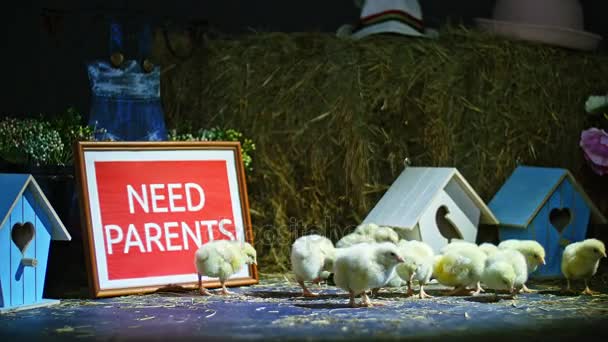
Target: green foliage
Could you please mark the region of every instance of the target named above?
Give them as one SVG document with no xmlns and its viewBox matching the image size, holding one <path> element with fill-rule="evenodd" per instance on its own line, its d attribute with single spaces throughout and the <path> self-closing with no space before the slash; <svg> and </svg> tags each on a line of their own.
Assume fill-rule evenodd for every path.
<svg viewBox="0 0 608 342">
<path fill-rule="evenodd" d="M 242 133 L 233 129 L 222 129 L 218 127 L 215 127 L 210 129 L 200 129 L 193 133 L 187 132 L 178 133 L 176 129 L 170 130 L 168 136 L 169 141 L 236 141 L 240 142 L 243 162 L 245 169 L 249 172 L 253 171 L 252 158 L 252 154 L 255 149 L 255 145 L 252 140 L 244 137 Z"/>
<path fill-rule="evenodd" d="M 75 141 L 89 141 L 94 140 L 95 128 L 81 124 L 81 116 L 75 109 L 69 108 L 64 114 L 50 120 L 39 118 L 15 119 L 17 118 L 6 117 L 0 121 L 0 159 L 13 164 L 22 165 L 49 166 L 63 166 L 73 164 L 73 145 Z"/>
</svg>

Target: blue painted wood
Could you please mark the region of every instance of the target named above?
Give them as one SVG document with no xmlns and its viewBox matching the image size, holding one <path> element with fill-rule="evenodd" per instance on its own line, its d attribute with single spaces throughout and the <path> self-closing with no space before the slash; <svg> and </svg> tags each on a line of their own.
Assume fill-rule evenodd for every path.
<svg viewBox="0 0 608 342">
<path fill-rule="evenodd" d="M 532 217 L 536 210 L 541 206 L 543 201 L 549 193 L 555 186 L 567 173 L 566 169 L 554 168 L 546 168 L 523 166 L 519 166 L 507 180 L 501 188 L 495 195 L 488 205 L 495 215 L 501 224 L 524 227 Z"/>
<path fill-rule="evenodd" d="M 26 197 L 22 197 L 23 209 L 23 216 L 24 222 L 30 222 L 34 225 L 35 233 L 33 240 L 24 252 L 24 257 L 36 259 L 36 246 L 38 242 L 38 227 L 36 227 L 36 216 L 34 210 Z M 36 282 L 36 267 L 24 267 L 23 277 L 24 279 L 24 299 L 23 304 L 26 305 L 37 303 L 36 290 L 37 285 Z"/>
<path fill-rule="evenodd" d="M 10 235 L 10 220 L 7 220 L 0 228 L 0 308 L 8 307 L 10 304 L 10 261 L 10 251 L 11 245 L 12 243 Z"/>
<path fill-rule="evenodd" d="M 11 306 L 13 307 L 21 305 L 24 303 L 24 290 L 23 267 L 21 263 L 22 253 L 13 241 L 10 248 L 10 261 L 11 269 L 10 273 L 11 299 Z M 23 223 L 23 200 L 21 196 L 18 200 L 16 205 L 10 215 L 11 230 L 16 223 Z"/>
<path fill-rule="evenodd" d="M 47 268 L 51 237 L 51 226 L 44 223 L 40 215 L 36 215 L 36 221 L 34 222 L 36 227 L 36 257 L 38 261 L 38 265 L 36 268 L 36 295 L 37 301 L 42 301 Z M 32 201 L 30 194 L 26 194 L 26 198 L 32 205 L 34 211 L 38 213 L 43 211 L 40 207 L 44 204 L 38 202 Z"/>
<path fill-rule="evenodd" d="M 590 209 L 583 198 L 568 179 L 564 179 L 547 201 L 545 205 L 539 212 L 533 221 L 538 231 L 542 230 L 544 238 L 537 237 L 537 241 L 545 248 L 546 254 L 546 265 L 539 268 L 532 277 L 554 278 L 563 277 L 561 270 L 561 260 L 566 244 L 584 240 L 586 236 L 587 228 L 590 216 Z M 563 209 L 569 208 L 571 216 L 571 222 L 560 232 L 551 224 L 550 217 L 551 211 L 555 209 Z"/>
<path fill-rule="evenodd" d="M 17 198 L 19 193 L 23 188 L 30 175 L 28 174 L 4 174 L 0 173 L 0 189 L 2 190 L 2 194 L 0 196 L 0 220 L 4 219 L 9 214 L 9 210 L 11 206 Z"/>
<path fill-rule="evenodd" d="M 560 234 L 556 228 L 550 223 L 550 214 L 553 209 L 568 208 L 572 207 L 568 201 L 568 194 L 564 193 L 563 186 L 559 186 L 548 200 L 542 211 L 542 215 L 540 214 L 535 218 L 540 224 L 547 238 L 541 243 L 545 249 L 546 256 L 545 257 L 546 265 L 539 267 L 537 274 L 542 277 L 559 277 L 561 274 L 561 249 L 559 245 L 560 238 Z"/>
<path fill-rule="evenodd" d="M 28 174 L 0 174 L 0 188 L 2 192 L 0 199 L 0 258 L 0 309 L 3 310 L 24 307 L 32 307 L 44 302 L 43 295 L 51 239 L 70 240 L 69 234 L 59 219 L 53 212 L 48 202 L 43 199 L 43 195 L 37 186 L 34 179 Z M 11 237 L 12 228 L 17 223 L 23 224 L 29 221 L 35 226 L 35 235 L 33 240 L 22 253 Z M 38 263 L 36 267 L 23 266 L 22 258 L 35 258 Z"/>
</svg>

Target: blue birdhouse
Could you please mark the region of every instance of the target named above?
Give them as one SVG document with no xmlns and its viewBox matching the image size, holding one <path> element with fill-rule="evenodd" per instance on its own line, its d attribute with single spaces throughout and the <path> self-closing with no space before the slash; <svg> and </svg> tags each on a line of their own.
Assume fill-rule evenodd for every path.
<svg viewBox="0 0 608 342">
<path fill-rule="evenodd" d="M 601 223 L 607 223 L 606 219 L 599 210 L 591 201 L 569 171 L 565 169 L 523 166 L 519 166 L 508 179 L 490 202 L 489 206 L 499 221 L 499 239 L 503 241 L 509 239 L 536 240 L 545 248 L 546 254 L 545 260 L 546 264 L 541 266 L 529 276 L 539 278 L 553 278 L 562 277 L 561 268 L 561 260 L 564 249 L 568 244 L 586 239 L 588 222 Z"/>
<path fill-rule="evenodd" d="M 0 174 L 0 220 L 0 313 L 5 311 L 26 309 L 59 303 L 58 300 L 44 299 L 43 295 L 50 244 L 51 240 L 59 240 L 70 241 L 71 237 L 33 177 L 28 174 Z"/>
</svg>

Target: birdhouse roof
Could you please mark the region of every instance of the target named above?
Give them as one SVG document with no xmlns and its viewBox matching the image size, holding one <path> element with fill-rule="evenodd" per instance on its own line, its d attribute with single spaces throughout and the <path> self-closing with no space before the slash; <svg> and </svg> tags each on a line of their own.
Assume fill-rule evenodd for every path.
<svg viewBox="0 0 608 342">
<path fill-rule="evenodd" d="M 29 174 L 0 174 L 0 189 L 2 189 L 0 197 L 0 230 L 2 228 L 20 198 L 26 191 L 30 191 L 33 196 L 38 203 L 51 224 L 51 239 L 68 241 L 71 240 L 71 236 L 50 204 L 34 178 Z"/>
<path fill-rule="evenodd" d="M 523 228 L 527 228 L 537 214 L 564 179 L 567 179 L 585 201 L 591 211 L 592 220 L 599 223 L 607 223 L 606 219 L 599 210 L 591 201 L 582 188 L 576 181 L 570 172 L 567 169 L 524 166 L 519 165 L 490 202 L 489 206 L 499 220 L 501 225 L 511 226 Z"/>
<path fill-rule="evenodd" d="M 480 210 L 480 222 L 488 224 L 498 224 L 497 219 L 471 186 L 456 168 L 438 167 L 407 167 L 399 176 L 364 220 L 364 222 L 371 222 L 383 225 L 408 229 L 413 229 L 426 209 L 440 192 L 447 186 L 450 181 L 455 180 L 462 189 Z"/>
</svg>

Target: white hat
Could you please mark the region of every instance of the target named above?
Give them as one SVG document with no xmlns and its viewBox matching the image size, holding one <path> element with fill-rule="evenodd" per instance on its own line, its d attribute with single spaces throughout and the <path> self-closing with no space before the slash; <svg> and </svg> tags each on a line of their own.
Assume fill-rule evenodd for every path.
<svg viewBox="0 0 608 342">
<path fill-rule="evenodd" d="M 497 0 L 493 13 L 493 19 L 476 18 L 477 26 L 496 34 L 513 38 L 581 50 L 594 50 L 602 38 L 598 35 L 584 31 L 584 24 L 582 7 L 577 0 Z"/>
<path fill-rule="evenodd" d="M 359 5 L 363 2 L 359 21 L 357 25 L 352 28 L 345 26 L 341 27 L 338 31 L 338 36 L 344 36 L 348 34 L 355 39 L 360 39 L 374 34 L 387 33 L 393 33 L 418 37 L 426 37 L 434 34 L 430 31 L 425 29 L 421 8 L 417 0 L 378 0 L 360 1 L 355 0 L 355 4 Z"/>
</svg>

